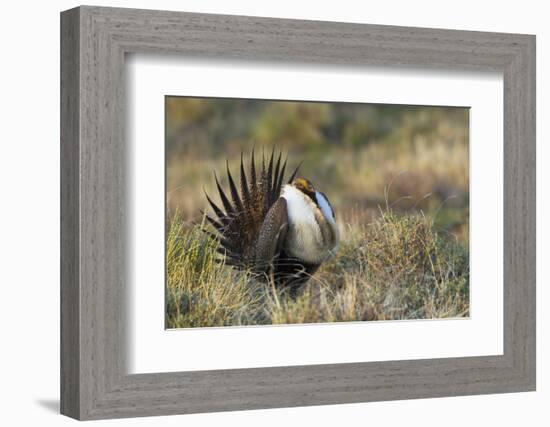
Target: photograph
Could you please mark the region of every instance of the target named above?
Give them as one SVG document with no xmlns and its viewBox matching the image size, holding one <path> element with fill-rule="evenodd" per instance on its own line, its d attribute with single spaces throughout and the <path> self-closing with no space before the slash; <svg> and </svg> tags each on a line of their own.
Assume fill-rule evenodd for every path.
<svg viewBox="0 0 550 427">
<path fill-rule="evenodd" d="M 445 423 L 450 427 L 488 420 L 503 427 L 546 419 L 550 370 L 540 369 L 544 316 L 544 251 L 544 210 L 539 183 L 545 182 L 539 125 L 545 126 L 540 77 L 550 75 L 543 44 L 550 39 L 550 29 L 539 7 L 485 6 L 476 1 L 450 11 L 433 5 L 354 2 L 322 8 L 299 2 L 273 2 L 268 9 L 207 0 L 200 5 L 146 3 L 136 9 L 119 2 L 102 6 L 65 4 L 56 11 L 44 1 L 24 17 L 34 31 L 20 31 L 21 19 L 5 20 L 19 59 L 6 88 L 13 119 L 7 120 L 7 206 L 8 252 L 15 257 L 7 265 L 6 318 L 8 340 L 14 339 L 7 356 L 8 425 L 63 425 L 76 420 L 107 420 L 124 425 L 142 425 L 147 416 L 162 426 L 182 422 L 243 427 L 270 424 L 330 426 L 358 420 L 414 427 Z M 16 18 L 29 6 L 7 9 Z M 35 71 L 40 63 L 39 80 L 21 70 Z"/>
<path fill-rule="evenodd" d="M 430 106 L 165 96 L 166 225 L 165 243 L 166 329 L 182 328 L 395 320 L 466 318 L 470 315 L 469 280 L 469 107 Z"/>
</svg>

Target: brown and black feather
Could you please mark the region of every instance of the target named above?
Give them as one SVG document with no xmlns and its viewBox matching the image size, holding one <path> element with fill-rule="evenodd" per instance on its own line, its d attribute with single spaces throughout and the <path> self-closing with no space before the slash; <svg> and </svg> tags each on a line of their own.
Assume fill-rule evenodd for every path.
<svg viewBox="0 0 550 427">
<path fill-rule="evenodd" d="M 286 200 L 280 197 L 287 165 L 287 158 L 282 162 L 282 153 L 275 155 L 274 148 L 267 162 L 262 154 L 261 169 L 257 172 L 254 150 L 252 150 L 248 175 L 245 170 L 245 166 L 242 153 L 239 168 L 240 180 L 238 188 L 227 163 L 226 169 L 229 192 L 224 191 L 215 173 L 214 176 L 222 207 L 218 206 L 206 193 L 207 200 L 215 215 L 206 215 L 207 220 L 218 233 L 207 232 L 209 236 L 218 240 L 220 244 L 218 251 L 227 264 L 239 269 L 248 269 L 265 278 L 272 277 L 279 284 L 289 286 L 291 290 L 302 284 L 314 273 L 318 266 L 305 264 L 294 258 L 286 256 L 284 249 L 284 243 L 288 229 L 288 218 Z M 299 164 L 290 177 L 287 183 L 293 182 L 300 166 Z"/>
</svg>

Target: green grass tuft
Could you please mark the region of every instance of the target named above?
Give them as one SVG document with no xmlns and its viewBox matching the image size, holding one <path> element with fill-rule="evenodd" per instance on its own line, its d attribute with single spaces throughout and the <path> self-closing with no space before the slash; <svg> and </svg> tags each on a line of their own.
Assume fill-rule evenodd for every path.
<svg viewBox="0 0 550 427">
<path fill-rule="evenodd" d="M 373 223 L 366 224 L 359 218 L 352 218 L 341 227 L 342 241 L 336 256 L 325 264 L 310 280 L 298 297 L 293 299 L 283 291 L 257 281 L 247 272 L 238 272 L 223 264 L 215 261 L 217 244 L 201 231 L 201 225 L 192 225 L 183 221 L 177 214 L 172 218 L 167 235 L 167 328 L 176 328 L 276 324 L 462 317 L 469 315 L 469 264 L 467 250 L 450 235 L 437 232 L 432 219 L 419 215 L 398 215 L 387 209 Z"/>
</svg>

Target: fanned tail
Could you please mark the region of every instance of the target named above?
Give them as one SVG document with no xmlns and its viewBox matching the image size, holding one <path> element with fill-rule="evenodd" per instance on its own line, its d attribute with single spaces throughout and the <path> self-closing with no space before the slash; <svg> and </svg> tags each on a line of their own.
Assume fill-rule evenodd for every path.
<svg viewBox="0 0 550 427">
<path fill-rule="evenodd" d="M 277 154 L 274 146 L 266 165 L 265 155 L 262 154 L 261 168 L 257 174 L 255 155 L 253 148 L 247 175 L 242 152 L 240 162 L 238 187 L 231 173 L 228 162 L 226 162 L 226 172 L 229 191 L 224 191 L 215 172 L 214 176 L 217 189 L 222 206 L 217 205 L 205 191 L 206 198 L 215 215 L 205 214 L 206 219 L 217 233 L 205 231 L 210 237 L 218 239 L 220 243 L 218 251 L 225 259 L 225 263 L 241 269 L 254 267 L 254 246 L 263 222 L 269 210 L 280 196 L 287 164 L 287 157 L 282 161 L 282 151 Z M 291 175 L 288 183 L 294 179 L 300 167 L 301 162 Z"/>
</svg>

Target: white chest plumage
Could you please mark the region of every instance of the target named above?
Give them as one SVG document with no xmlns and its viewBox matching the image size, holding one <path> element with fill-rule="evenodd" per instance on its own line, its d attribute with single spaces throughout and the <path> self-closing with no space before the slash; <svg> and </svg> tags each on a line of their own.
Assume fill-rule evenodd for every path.
<svg viewBox="0 0 550 427">
<path fill-rule="evenodd" d="M 291 185 L 284 185 L 281 196 L 287 200 L 287 208 L 289 228 L 285 245 L 285 249 L 288 254 L 305 262 L 313 264 L 318 264 L 324 261 L 332 255 L 338 244 L 338 229 L 330 205 L 324 196 L 317 191 L 316 196 L 318 205 L 301 191 Z"/>
</svg>

